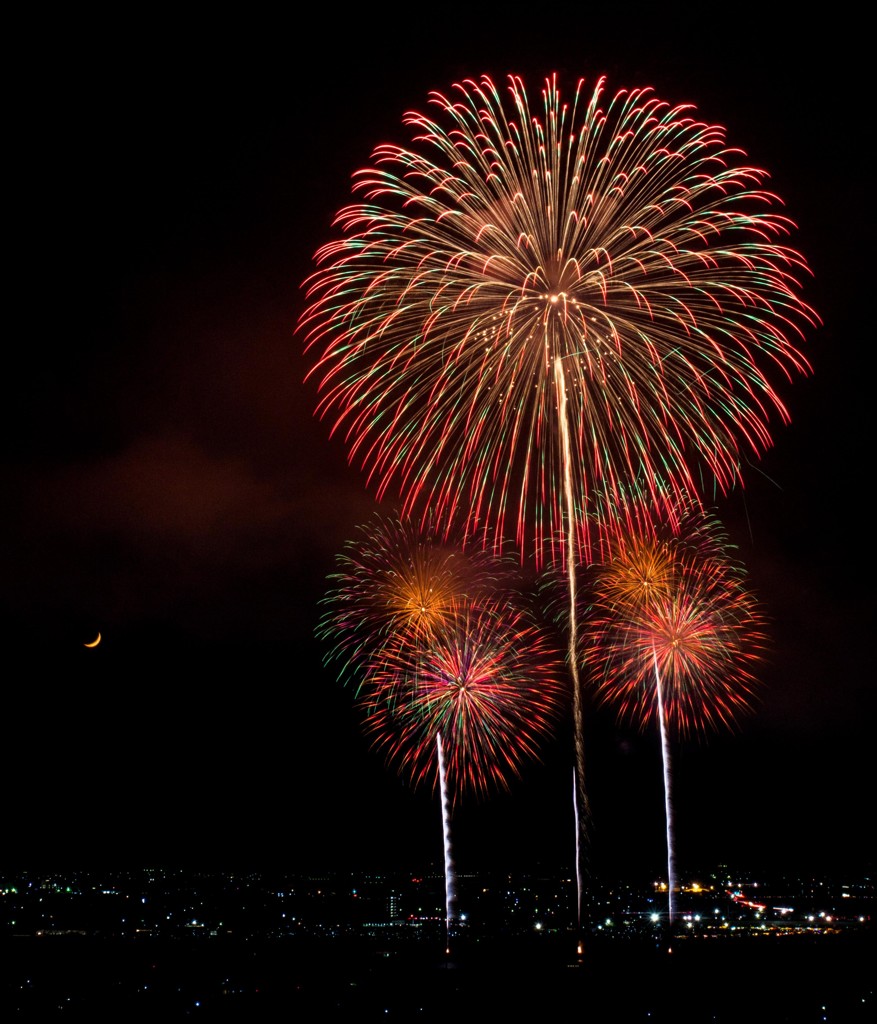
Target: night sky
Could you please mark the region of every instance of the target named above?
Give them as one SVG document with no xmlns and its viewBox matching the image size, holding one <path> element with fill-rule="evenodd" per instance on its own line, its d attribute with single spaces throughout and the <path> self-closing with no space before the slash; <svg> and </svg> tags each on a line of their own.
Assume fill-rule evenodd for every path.
<svg viewBox="0 0 877 1024">
<path fill-rule="evenodd" d="M 438 799 L 390 773 L 361 735 L 351 695 L 323 667 L 313 631 L 335 554 L 377 507 L 362 475 L 313 414 L 317 396 L 295 327 L 312 258 L 374 144 L 405 139 L 400 116 L 461 77 L 518 72 L 533 93 L 552 70 L 568 83 L 606 73 L 610 88 L 650 85 L 669 102 L 691 102 L 770 173 L 815 276 L 805 293 L 825 322 L 805 343 L 814 372 L 785 389 L 793 423 L 775 428 L 775 449 L 746 471 L 746 486 L 716 504 L 772 625 L 761 706 L 734 734 L 686 744 L 676 754 L 679 871 L 726 862 L 768 867 L 857 870 L 871 863 L 874 709 L 871 472 L 870 245 L 874 230 L 862 35 L 834 4 L 830 24 L 705 22 L 684 10 L 644 20 L 628 8 L 598 16 L 575 4 L 573 16 L 496 25 L 475 10 L 455 21 L 443 9 L 317 14 L 307 28 L 249 18 L 219 24 L 156 20 L 113 26 L 75 18 L 21 33 L 15 45 L 23 71 L 12 104 L 14 188 L 7 191 L 14 238 L 7 337 L 2 568 L 6 665 L 2 706 L 3 839 L 0 865 L 412 867 L 441 857 Z M 454 825 L 458 867 L 572 865 L 571 736 L 565 729 L 506 796 L 461 805 Z M 609 712 L 594 712 L 587 729 L 595 870 L 662 871 L 662 801 L 656 736 L 617 728 Z"/>
</svg>

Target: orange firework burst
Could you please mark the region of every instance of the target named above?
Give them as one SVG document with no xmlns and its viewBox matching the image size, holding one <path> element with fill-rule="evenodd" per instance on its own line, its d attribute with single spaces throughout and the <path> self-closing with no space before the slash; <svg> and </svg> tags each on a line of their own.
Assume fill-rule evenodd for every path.
<svg viewBox="0 0 877 1024">
<path fill-rule="evenodd" d="M 359 530 L 358 538 L 348 543 L 337 559 L 337 570 L 330 578 L 333 585 L 323 601 L 325 609 L 318 628 L 318 636 L 330 643 L 327 660 L 339 660 L 342 676 L 361 669 L 364 664 L 375 659 L 384 645 L 403 637 L 406 643 L 417 645 L 425 638 L 427 630 L 443 623 L 460 601 L 495 593 L 503 584 L 508 568 L 502 561 L 479 551 L 467 552 L 439 538 L 428 526 L 420 527 L 401 517 L 377 517 Z"/>
<path fill-rule="evenodd" d="M 648 537 L 641 537 L 636 544 L 616 544 L 614 558 L 602 568 L 601 583 L 603 600 L 612 605 L 637 605 L 669 598 L 673 590 L 674 562 L 671 548 L 667 542 Z"/>
</svg>

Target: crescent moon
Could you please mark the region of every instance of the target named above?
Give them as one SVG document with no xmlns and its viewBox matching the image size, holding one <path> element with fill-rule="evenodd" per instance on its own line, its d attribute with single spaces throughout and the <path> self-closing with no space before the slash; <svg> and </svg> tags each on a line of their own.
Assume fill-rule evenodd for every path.
<svg viewBox="0 0 877 1024">
<path fill-rule="evenodd" d="M 101 634 L 99 631 L 95 640 L 89 643 L 85 643 L 83 646 L 87 648 L 95 648 L 100 643 L 101 639 Z"/>
</svg>

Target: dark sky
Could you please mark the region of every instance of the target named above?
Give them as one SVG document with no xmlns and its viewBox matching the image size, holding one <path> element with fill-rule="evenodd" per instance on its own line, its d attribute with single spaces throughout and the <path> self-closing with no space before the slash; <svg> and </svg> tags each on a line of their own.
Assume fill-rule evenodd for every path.
<svg viewBox="0 0 877 1024">
<path fill-rule="evenodd" d="M 442 10 L 384 9 L 376 16 L 315 13 L 308 28 L 255 19 L 206 23 L 157 20 L 111 26 L 75 19 L 22 30 L 17 45 L 23 71 L 13 106 L 15 188 L 7 192 L 15 238 L 7 330 L 3 603 L 7 658 L 3 706 L 4 833 L 0 866 L 34 864 L 415 865 L 440 856 L 437 798 L 408 790 L 366 746 L 347 692 L 322 667 L 312 628 L 335 554 L 376 506 L 362 476 L 312 414 L 316 396 L 294 327 L 303 299 L 300 287 L 358 168 L 378 142 L 403 139 L 401 114 L 461 77 L 519 72 L 534 91 L 555 70 L 569 82 L 607 73 L 610 89 L 651 84 L 665 100 L 692 103 L 772 175 L 815 276 L 806 294 L 825 322 L 805 344 L 815 372 L 787 388 L 792 425 L 775 430 L 775 447 L 718 507 L 773 625 L 762 706 L 735 734 L 680 749 L 676 775 L 680 869 L 719 862 L 859 868 L 870 861 L 874 671 L 865 655 L 874 634 L 870 492 L 870 244 L 873 233 L 863 40 L 836 4 L 827 23 L 705 22 L 681 8 L 645 20 L 626 8 L 599 17 L 578 4 L 557 19 L 494 22 L 477 8 L 454 22 Z M 661 798 L 655 737 L 619 730 L 604 712 L 589 718 L 590 779 L 597 869 L 662 870 Z M 563 732 L 509 795 L 460 808 L 455 832 L 459 866 L 571 862 L 570 746 Z M 100 630 L 101 646 L 83 649 Z"/>
</svg>

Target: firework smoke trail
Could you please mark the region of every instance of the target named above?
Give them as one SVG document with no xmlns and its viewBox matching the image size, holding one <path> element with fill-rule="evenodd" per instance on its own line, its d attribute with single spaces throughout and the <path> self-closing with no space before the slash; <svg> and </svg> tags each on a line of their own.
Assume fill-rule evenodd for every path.
<svg viewBox="0 0 877 1024">
<path fill-rule="evenodd" d="M 670 747 L 665 712 L 660 669 L 658 663 L 657 652 L 653 650 L 653 661 L 662 755 L 664 790 L 668 885 L 668 924 L 672 925 L 675 917 L 675 895 L 676 889 L 675 848 L 671 788 L 671 772 Z"/>
<path fill-rule="evenodd" d="M 441 807 L 442 811 L 444 854 L 445 888 L 446 946 L 446 953 L 450 953 L 451 932 L 453 909 L 455 898 L 455 881 L 452 854 L 450 818 L 450 803 L 447 785 L 447 771 L 445 763 L 441 733 L 436 738 Z"/>
<path fill-rule="evenodd" d="M 569 593 L 569 644 L 568 655 L 573 684 L 573 707 L 575 754 L 576 760 L 574 778 L 574 809 L 576 832 L 577 922 L 580 928 L 582 922 L 583 864 L 589 808 L 585 783 L 585 772 L 582 699 L 578 667 L 576 567 L 574 523 L 575 524 L 571 469 L 572 457 L 568 424 L 566 388 L 561 360 L 558 355 L 554 361 L 554 371 L 557 393 L 559 427 L 562 439 L 563 475 L 566 510 L 566 571 Z"/>
</svg>

